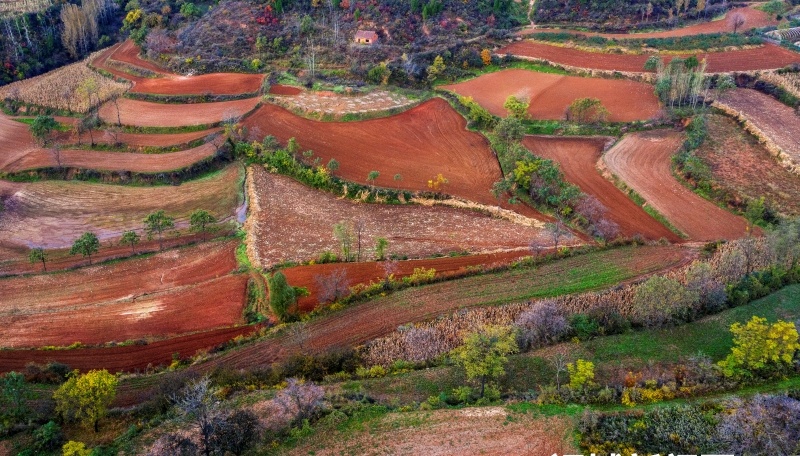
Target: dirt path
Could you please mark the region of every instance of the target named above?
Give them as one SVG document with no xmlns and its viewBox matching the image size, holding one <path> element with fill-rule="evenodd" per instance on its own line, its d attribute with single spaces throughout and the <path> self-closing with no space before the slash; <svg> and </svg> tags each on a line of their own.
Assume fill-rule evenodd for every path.
<svg viewBox="0 0 800 456">
<path fill-rule="evenodd" d="M 548 61 L 557 64 L 565 65 L 569 67 L 622 72 L 643 73 L 645 63 L 651 54 L 632 55 L 626 54 L 596 53 L 528 41 L 519 41 L 500 49 L 497 53 Z M 789 50 L 772 44 L 766 44 L 756 48 L 723 52 L 705 52 L 696 55 L 698 59 L 707 59 L 708 63 L 707 71 L 711 73 L 778 69 L 794 63 L 800 63 L 800 55 Z M 664 60 L 669 60 L 672 56 L 666 55 Z"/>
<path fill-rule="evenodd" d="M 527 136 L 522 143 L 535 154 L 558 162 L 567 179 L 580 188 L 583 192 L 594 196 L 609 210 L 608 217 L 620 226 L 620 234 L 627 237 L 636 235 L 655 240 L 664 238 L 672 242 L 678 242 L 682 239 L 653 218 L 598 172 L 597 163 L 601 156 L 607 138 L 579 138 Z"/>
<path fill-rule="evenodd" d="M 665 130 L 630 134 L 604 155 L 604 162 L 612 172 L 632 188 L 676 227 L 695 241 L 709 241 L 721 239 L 735 239 L 745 236 L 747 224 L 743 218 L 735 216 L 688 190 L 675 179 L 671 170 L 671 157 L 679 148 L 683 140 L 683 135 L 677 132 Z"/>
<path fill-rule="evenodd" d="M 615 122 L 625 122 L 650 119 L 659 114 L 662 109 L 651 85 L 628 80 L 618 80 L 569 76 L 541 73 L 519 69 L 509 69 L 483 75 L 477 78 L 457 84 L 441 87 L 465 96 L 470 96 L 479 104 L 495 115 L 504 117 L 509 114 L 503 106 L 506 99 L 512 95 L 530 98 L 529 114 L 535 119 L 564 119 L 568 107 L 576 98 L 598 98 L 610 113 L 609 120 Z"/>
<path fill-rule="evenodd" d="M 260 101 L 259 97 L 247 99 L 221 102 L 189 104 L 166 104 L 127 99 L 118 100 L 119 114 L 118 118 L 117 106 L 113 103 L 106 103 L 99 110 L 101 120 L 109 124 L 117 124 L 119 118 L 123 125 L 141 127 L 179 127 L 215 124 L 232 117 L 240 117 L 253 109 Z"/>
</svg>

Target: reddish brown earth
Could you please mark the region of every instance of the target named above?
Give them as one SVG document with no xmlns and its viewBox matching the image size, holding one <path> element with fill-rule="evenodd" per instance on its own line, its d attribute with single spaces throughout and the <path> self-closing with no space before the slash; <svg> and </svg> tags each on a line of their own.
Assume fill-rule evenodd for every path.
<svg viewBox="0 0 800 456">
<path fill-rule="evenodd" d="M 752 89 L 739 88 L 728 92 L 719 100 L 741 113 L 781 148 L 795 163 L 800 164 L 800 118 L 794 110 L 770 96 Z"/>
<path fill-rule="evenodd" d="M 494 217 L 470 210 L 439 206 L 368 204 L 341 198 L 333 194 L 312 189 L 288 177 L 269 173 L 262 167 L 254 167 L 250 173 L 255 194 L 251 197 L 249 228 L 253 246 L 254 262 L 264 269 L 286 261 L 306 261 L 318 258 L 325 251 L 340 252 L 340 245 L 333 233 L 333 225 L 341 221 L 349 222 L 362 221 L 362 260 L 375 258 L 374 249 L 377 238 L 382 237 L 388 240 L 387 256 L 391 254 L 416 258 L 452 252 L 490 253 L 495 251 L 526 248 L 533 239 L 547 245 L 548 237 L 542 228 Z"/>
<path fill-rule="evenodd" d="M 143 149 L 149 147 L 177 147 L 185 145 L 196 140 L 208 137 L 220 132 L 220 129 L 215 128 L 196 132 L 155 134 L 147 133 L 134 133 L 120 132 L 115 134 L 110 131 L 102 130 L 97 130 L 93 131 L 93 135 L 95 143 L 104 144 L 111 144 L 120 143 L 130 148 L 136 148 Z M 63 132 L 56 139 L 63 144 L 78 145 L 78 139 L 74 132 Z M 89 132 L 81 134 L 80 143 L 83 145 L 90 144 L 91 138 Z"/>
<path fill-rule="evenodd" d="M 454 196 L 488 205 L 499 206 L 516 211 L 530 217 L 542 217 L 539 213 L 522 204 L 515 205 L 507 204 L 506 198 L 496 199 L 491 192 L 492 185 L 501 178 L 500 167 L 486 139 L 481 135 L 466 130 L 466 121 L 442 99 L 435 98 L 403 113 L 391 117 L 355 122 L 322 122 L 302 118 L 280 107 L 268 104 L 263 105 L 243 122 L 254 137 L 262 138 L 271 134 L 283 143 L 295 137 L 302 150 L 310 150 L 325 163 L 334 158 L 341 164 L 336 174 L 346 179 L 364 183 L 370 171 L 377 170 L 381 175 L 375 180 L 375 186 L 416 191 L 429 191 L 428 182 L 440 173 L 450 181 L 441 191 Z M 401 180 L 393 180 L 396 174 L 401 176 Z"/>
<path fill-rule="evenodd" d="M 672 131 L 663 130 L 630 134 L 604 155 L 604 161 L 610 170 L 670 221 L 679 230 L 695 241 L 709 241 L 721 239 L 735 239 L 745 236 L 747 224 L 743 218 L 735 216 L 695 194 L 678 182 L 671 173 L 671 157 L 679 149 L 684 138 L 682 134 Z"/>
<path fill-rule="evenodd" d="M 30 151 L 38 148 L 31 134 L 27 125 L 16 121 L 10 117 L 0 112 L 0 169 L 17 160 L 25 156 Z"/>
<path fill-rule="evenodd" d="M 527 136 L 522 143 L 535 154 L 556 161 L 569 181 L 579 187 L 584 193 L 595 196 L 608 210 L 608 218 L 618 224 L 622 235 L 627 236 L 640 235 L 648 239 L 657 239 L 664 238 L 672 242 L 678 242 L 682 239 L 653 218 L 598 172 L 597 163 L 601 157 L 607 138 L 581 138 L 559 137 Z"/>
<path fill-rule="evenodd" d="M 342 270 L 346 271 L 347 283 L 351 287 L 357 284 L 366 284 L 386 279 L 386 262 L 364 262 L 360 263 L 335 263 L 300 266 L 282 269 L 290 285 L 308 288 L 310 295 L 299 299 L 297 304 L 302 312 L 310 311 L 318 306 L 320 288 L 317 278 Z M 437 277 L 453 277 L 468 272 L 470 267 L 481 267 L 490 268 L 506 264 L 532 254 L 526 250 L 515 251 L 487 254 L 400 261 L 395 262 L 396 270 L 393 274 L 396 279 L 412 275 L 415 268 L 435 268 Z"/>
<path fill-rule="evenodd" d="M 609 120 L 615 122 L 626 122 L 654 118 L 660 111 L 660 105 L 651 85 L 634 81 L 576 77 L 542 73 L 519 69 L 510 69 L 483 75 L 477 78 L 457 84 L 444 86 L 442 88 L 470 97 L 494 115 L 505 117 L 509 114 L 503 105 L 508 96 L 514 95 L 530 99 L 529 114 L 535 119 L 564 119 L 567 108 L 577 98 L 598 98 L 610 113 Z"/>
<path fill-rule="evenodd" d="M 528 41 L 520 41 L 511 44 L 499 50 L 498 54 L 511 54 L 515 56 L 544 60 L 557 64 L 580 68 L 610 71 L 632 72 L 643 73 L 645 63 L 651 54 L 634 55 L 630 54 L 616 54 L 584 51 L 576 49 L 556 46 Z M 800 55 L 789 50 L 772 44 L 766 44 L 756 48 L 723 52 L 707 52 L 696 54 L 698 59 L 707 58 L 708 64 L 707 71 L 713 73 L 739 71 L 750 71 L 782 68 L 794 63 L 800 63 Z M 664 55 L 665 60 L 670 60 L 672 55 Z"/>
<path fill-rule="evenodd" d="M 772 19 L 770 15 L 751 6 L 731 9 L 723 19 L 701 23 L 677 29 L 656 32 L 636 33 L 590 33 L 577 31 L 569 29 L 533 28 L 528 27 L 518 34 L 523 35 L 538 33 L 557 33 L 561 32 L 582 34 L 588 36 L 599 36 L 610 39 L 638 39 L 680 37 L 703 34 L 730 33 L 735 31 L 730 18 L 735 14 L 742 14 L 745 20 L 745 24 L 737 29 L 741 32 L 778 24 L 778 21 Z"/>
<path fill-rule="evenodd" d="M 297 87 L 279 84 L 274 84 L 270 86 L 269 93 L 276 95 L 296 95 L 302 93 L 302 89 Z"/>
<path fill-rule="evenodd" d="M 178 127 L 215 124 L 224 120 L 228 117 L 239 117 L 251 111 L 259 102 L 259 97 L 247 99 L 221 102 L 189 104 L 166 104 L 127 99 L 118 100 L 119 114 L 119 119 L 123 125 L 142 127 Z M 106 103 L 101 107 L 99 112 L 101 120 L 110 124 L 116 124 L 118 120 L 117 106 L 113 103 Z"/>
<path fill-rule="evenodd" d="M 235 95 L 247 93 L 254 93 L 260 90 L 264 75 L 260 74 L 218 73 L 190 76 L 183 76 L 170 73 L 151 62 L 140 58 L 139 54 L 140 50 L 132 41 L 128 40 L 118 46 L 111 48 L 99 56 L 93 63 L 97 66 L 119 77 L 129 80 L 134 84 L 130 92 L 166 95 Z M 136 76 L 109 65 L 108 60 L 116 61 L 157 73 L 161 76 L 152 78 Z"/>
<path fill-rule="evenodd" d="M 151 256 L 89 267 L 62 273 L 0 279 L 0 295 L 4 296 L 0 306 L 0 319 L 6 323 L 0 327 L 0 346 L 14 348 L 68 345 L 75 342 L 94 344 L 152 337 L 160 338 L 240 324 L 246 296 L 247 275 L 230 275 L 237 267 L 234 251 L 238 241 L 208 243 L 195 247 L 176 249 Z"/>
<path fill-rule="evenodd" d="M 86 169 L 106 171 L 127 171 L 137 173 L 157 173 L 183 169 L 214 155 L 218 148 L 214 143 L 207 143 L 185 151 L 157 154 L 148 154 L 117 152 L 105 152 L 89 150 L 65 149 L 57 151 L 41 149 L 35 149 L 23 157 L 1 168 L 4 172 L 16 172 L 43 168 L 60 167 Z"/>
</svg>

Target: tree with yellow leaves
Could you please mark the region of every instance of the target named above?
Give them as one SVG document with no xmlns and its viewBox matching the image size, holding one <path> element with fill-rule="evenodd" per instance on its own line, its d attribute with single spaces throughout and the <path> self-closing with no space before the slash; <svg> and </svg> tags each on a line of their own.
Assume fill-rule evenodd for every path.
<svg viewBox="0 0 800 456">
<path fill-rule="evenodd" d="M 481 58 L 485 67 L 491 64 L 492 57 L 491 53 L 492 52 L 487 49 L 483 49 L 480 54 Z"/>
<path fill-rule="evenodd" d="M 765 318 L 754 316 L 745 324 L 735 323 L 731 325 L 730 331 L 733 335 L 733 346 L 729 355 L 717 364 L 725 377 L 748 377 L 756 373 L 765 373 L 791 365 L 796 351 L 800 349 L 800 343 L 797 330 L 794 323 L 780 320 L 772 324 L 768 324 Z"/>
<path fill-rule="evenodd" d="M 444 177 L 442 173 L 439 173 L 436 177 L 428 181 L 428 187 L 435 192 L 437 192 L 445 185 L 449 183 L 448 179 Z"/>
<path fill-rule="evenodd" d="M 54 392 L 53 397 L 56 403 L 56 412 L 62 415 L 65 420 L 75 420 L 87 427 L 93 426 L 94 430 L 98 432 L 98 421 L 106 415 L 109 406 L 116 396 L 116 389 L 118 381 L 117 377 L 106 370 L 94 370 L 82 375 L 76 370 L 69 374 L 69 379 Z"/>
</svg>

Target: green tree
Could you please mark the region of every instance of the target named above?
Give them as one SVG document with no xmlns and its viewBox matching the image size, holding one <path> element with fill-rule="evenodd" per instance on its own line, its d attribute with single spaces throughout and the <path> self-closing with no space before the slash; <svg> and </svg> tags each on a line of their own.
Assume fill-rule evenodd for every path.
<svg viewBox="0 0 800 456">
<path fill-rule="evenodd" d="M 29 253 L 28 257 L 30 264 L 41 262 L 43 267 L 43 271 L 47 273 L 46 265 L 47 257 L 47 253 L 41 246 L 36 248 L 32 248 Z"/>
<path fill-rule="evenodd" d="M 797 329 L 794 323 L 780 320 L 772 324 L 768 324 L 765 318 L 754 316 L 744 325 L 737 322 L 731 325 L 730 330 L 733 335 L 733 346 L 729 355 L 718 364 L 726 377 L 750 376 L 755 373 L 768 373 L 772 370 L 790 366 L 796 353 L 800 348 Z"/>
<path fill-rule="evenodd" d="M 528 111 L 530 104 L 530 100 L 524 98 L 511 95 L 506 100 L 503 106 L 508 111 L 510 116 L 522 120 L 528 119 Z"/>
<path fill-rule="evenodd" d="M 581 390 L 585 392 L 587 388 L 591 387 L 594 383 L 595 374 L 594 371 L 594 365 L 592 362 L 579 359 L 574 363 L 567 364 L 567 370 L 569 374 L 569 385 L 572 390 Z"/>
<path fill-rule="evenodd" d="M 86 232 L 79 237 L 79 238 L 75 240 L 71 248 L 70 253 L 71 255 L 80 254 L 88 258 L 89 264 L 91 266 L 91 256 L 99 251 L 100 245 L 99 240 L 95 234 L 90 232 Z"/>
<path fill-rule="evenodd" d="M 13 371 L 8 373 L 0 379 L 0 430 L 10 428 L 15 424 L 25 422 L 31 411 L 28 402 L 34 397 L 30 387 L 26 382 L 24 375 Z"/>
<path fill-rule="evenodd" d="M 513 142 L 521 140 L 525 134 L 525 127 L 519 119 L 512 117 L 508 117 L 500 120 L 495 127 L 494 132 L 501 140 L 505 142 L 507 147 Z"/>
<path fill-rule="evenodd" d="M 765 200 L 763 196 L 762 197 L 748 201 L 745 212 L 745 217 L 749 223 L 749 229 L 752 230 L 753 225 L 763 221 L 764 216 L 766 212 Z"/>
<path fill-rule="evenodd" d="M 187 18 L 198 17 L 202 14 L 200 10 L 194 3 L 190 2 L 184 2 L 180 7 L 180 12 L 183 16 Z"/>
<path fill-rule="evenodd" d="M 368 173 L 367 180 L 367 182 L 369 182 L 374 185 L 375 181 L 379 177 L 380 173 L 380 172 L 376 170 L 373 170 Z"/>
<path fill-rule="evenodd" d="M 164 210 L 159 210 L 150 214 L 144 219 L 145 230 L 148 235 L 148 239 L 152 239 L 155 234 L 157 236 L 159 243 L 159 249 L 163 251 L 163 233 L 168 230 L 174 228 L 174 219 L 166 214 Z"/>
<path fill-rule="evenodd" d="M 469 334 L 464 338 L 464 344 L 453 351 L 453 355 L 457 363 L 464 367 L 468 380 L 478 380 L 480 384 L 480 398 L 484 397 L 486 385 L 491 384 L 504 374 L 509 355 L 517 352 L 518 348 L 515 332 L 511 326 L 487 326 L 477 331 Z"/>
<path fill-rule="evenodd" d="M 267 281 L 269 292 L 269 303 L 272 310 L 276 317 L 281 321 L 288 321 L 295 312 L 294 308 L 297 300 L 297 296 L 296 289 L 288 284 L 286 277 L 280 270 L 269 276 Z"/>
<path fill-rule="evenodd" d="M 210 229 L 210 225 L 216 224 L 217 220 L 211 213 L 203 209 L 200 209 L 193 211 L 190 217 L 190 226 L 192 231 L 201 233 L 204 239 L 206 234 Z"/>
<path fill-rule="evenodd" d="M 609 114 L 608 110 L 604 107 L 599 99 L 595 98 L 578 98 L 570 104 L 567 110 L 567 120 L 579 123 L 592 123 L 590 124 L 605 122 Z"/>
<path fill-rule="evenodd" d="M 339 169 L 340 165 L 340 163 L 336 160 L 332 158 L 327 164 L 326 166 L 332 175 Z"/>
<path fill-rule="evenodd" d="M 633 303 L 633 317 L 636 322 L 647 327 L 658 327 L 677 322 L 684 321 L 698 308 L 700 300 L 699 293 L 689 289 L 677 280 L 660 276 L 654 276 L 639 286 L 635 293 Z"/>
<path fill-rule="evenodd" d="M 340 244 L 340 248 L 344 261 L 353 261 L 354 257 L 353 252 L 353 244 L 355 239 L 355 235 L 352 224 L 342 221 L 333 226 L 334 235 Z"/>
<path fill-rule="evenodd" d="M 140 242 L 140 238 L 139 234 L 132 230 L 130 231 L 125 231 L 122 235 L 120 242 L 121 245 L 126 245 L 130 246 L 132 250 L 132 254 L 136 255 L 135 246 Z"/>
<path fill-rule="evenodd" d="M 76 420 L 86 427 L 93 427 L 97 433 L 99 420 L 105 416 L 116 395 L 116 390 L 118 381 L 117 377 L 105 370 L 93 370 L 81 376 L 76 369 L 69 376 L 66 382 L 59 387 L 52 395 L 56 403 L 56 411 L 66 420 Z"/>
<path fill-rule="evenodd" d="M 30 126 L 30 131 L 32 135 L 40 144 L 45 145 L 48 143 L 50 134 L 58 128 L 58 124 L 53 117 L 49 116 L 39 115 L 33 121 Z"/>
<path fill-rule="evenodd" d="M 383 261 L 385 258 L 385 253 L 388 246 L 388 240 L 383 237 L 379 237 L 376 241 L 375 253 L 377 261 Z"/>
<path fill-rule="evenodd" d="M 446 68 L 443 57 L 439 55 L 435 57 L 432 65 L 427 68 L 427 77 L 428 81 L 432 83 L 437 80 L 439 76 L 443 73 Z"/>
</svg>

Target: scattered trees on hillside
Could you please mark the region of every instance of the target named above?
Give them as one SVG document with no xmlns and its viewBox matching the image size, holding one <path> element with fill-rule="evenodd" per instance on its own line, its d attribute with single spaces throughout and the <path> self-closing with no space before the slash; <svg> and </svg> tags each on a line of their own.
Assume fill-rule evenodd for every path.
<svg viewBox="0 0 800 456">
<path fill-rule="evenodd" d="M 48 257 L 47 253 L 44 249 L 40 247 L 35 247 L 37 248 L 32 248 L 29 252 L 28 259 L 31 264 L 41 262 L 43 268 L 43 272 L 47 272 L 46 265 L 47 257 Z"/>
<path fill-rule="evenodd" d="M 35 140 L 42 145 L 46 145 L 49 141 L 51 133 L 58 128 L 58 124 L 52 116 L 38 115 L 33 121 L 30 126 L 30 131 Z"/>
<path fill-rule="evenodd" d="M 80 254 L 88 258 L 89 265 L 91 265 L 91 256 L 99 251 L 100 245 L 99 240 L 95 234 L 91 232 L 86 232 L 73 242 L 70 252 L 71 255 Z"/>
<path fill-rule="evenodd" d="M 122 235 L 120 241 L 120 245 L 127 245 L 131 247 L 132 254 L 136 255 L 136 245 L 140 242 L 140 238 L 139 234 L 134 231 L 130 230 L 131 231 L 125 231 Z"/>
<path fill-rule="evenodd" d="M 645 70 L 656 71 L 656 94 L 664 104 L 672 108 L 683 106 L 690 106 L 694 109 L 702 98 L 706 98 L 710 85 L 710 79 L 706 77 L 705 72 L 707 65 L 707 60 L 698 61 L 696 57 L 691 57 L 684 59 L 676 57 L 666 63 L 658 56 L 651 56 L 645 64 Z"/>
<path fill-rule="evenodd" d="M 212 229 L 211 225 L 215 224 L 217 220 L 209 211 L 202 209 L 197 209 L 190 214 L 190 227 L 192 231 L 201 233 L 204 240 L 206 239 L 206 234 Z"/>
<path fill-rule="evenodd" d="M 353 224 L 344 221 L 340 221 L 334 225 L 333 229 L 335 237 L 339 243 L 342 259 L 345 262 L 353 261 L 355 257 L 353 250 L 353 245 L 355 241 L 355 234 Z"/>
<path fill-rule="evenodd" d="M 164 210 L 159 210 L 149 214 L 144 220 L 145 230 L 148 236 L 148 239 L 152 239 L 154 235 L 158 238 L 159 244 L 159 250 L 163 250 L 163 233 L 166 231 L 174 228 L 174 219 L 166 214 Z"/>
</svg>

